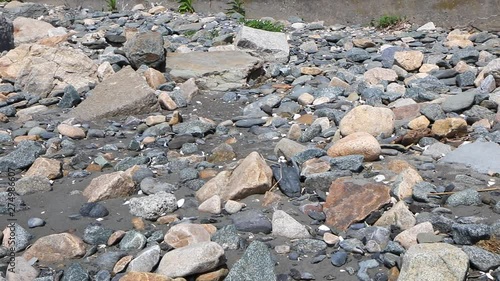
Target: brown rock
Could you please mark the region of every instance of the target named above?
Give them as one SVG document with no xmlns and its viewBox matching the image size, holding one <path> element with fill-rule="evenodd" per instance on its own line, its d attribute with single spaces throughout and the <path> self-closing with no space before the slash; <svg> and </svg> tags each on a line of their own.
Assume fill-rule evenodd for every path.
<svg viewBox="0 0 500 281">
<path fill-rule="evenodd" d="M 132 179 L 132 177 L 125 172 L 121 171 L 103 175 L 93 179 L 83 192 L 83 195 L 88 198 L 88 202 L 95 202 L 107 199 L 123 197 L 129 196 L 133 193 L 135 189 L 135 185 Z"/>
<path fill-rule="evenodd" d="M 89 164 L 85 169 L 86 171 L 93 172 L 101 172 L 103 167 L 100 166 L 100 165 L 93 163 Z"/>
<path fill-rule="evenodd" d="M 404 70 L 409 71 L 413 71 L 419 69 L 422 64 L 424 56 L 422 52 L 418 51 L 399 51 L 394 54 L 395 63 L 403 68 Z"/>
<path fill-rule="evenodd" d="M 397 74 L 394 70 L 385 68 L 377 67 L 367 70 L 363 75 L 364 77 L 367 82 L 373 85 L 379 84 L 382 81 L 386 81 L 390 82 L 395 81 L 399 78 Z"/>
<path fill-rule="evenodd" d="M 65 124 L 61 124 L 57 126 L 57 129 L 61 135 L 66 136 L 73 139 L 81 139 L 85 138 L 86 134 L 84 130 L 82 128 L 69 125 Z"/>
<path fill-rule="evenodd" d="M 216 271 L 202 274 L 198 276 L 195 280 L 196 281 L 223 281 L 229 272 L 229 270 L 225 268 L 222 268 Z"/>
<path fill-rule="evenodd" d="M 408 249 L 412 246 L 417 244 L 417 237 L 419 233 L 433 233 L 434 231 L 432 224 L 429 222 L 425 222 L 416 225 L 406 230 L 405 230 L 399 234 L 394 238 L 394 241 L 398 242 L 406 249 Z"/>
<path fill-rule="evenodd" d="M 204 169 L 200 171 L 199 172 L 199 178 L 202 179 L 209 179 L 214 177 L 218 174 L 217 170 L 213 169 Z"/>
<path fill-rule="evenodd" d="M 408 128 L 412 130 L 421 130 L 425 129 L 430 125 L 430 121 L 424 116 L 420 116 L 412 120 L 408 123 Z"/>
<path fill-rule="evenodd" d="M 25 43 L 32 43 L 38 40 L 49 36 L 49 30 L 54 29 L 54 26 L 47 22 L 25 17 L 16 17 L 13 22 L 14 30 L 14 42 L 16 46 Z"/>
<path fill-rule="evenodd" d="M 329 170 L 330 170 L 330 164 L 327 162 L 323 160 L 317 158 L 313 158 L 308 160 L 301 165 L 301 175 L 306 177 L 313 174 L 325 172 Z"/>
<path fill-rule="evenodd" d="M 144 220 L 140 217 L 132 217 L 131 222 L 134 229 L 141 231 L 145 229 L 145 224 Z"/>
<path fill-rule="evenodd" d="M 306 114 L 302 115 L 294 121 L 300 124 L 304 124 L 308 125 L 312 124 L 314 120 L 314 116 L 311 114 Z"/>
<path fill-rule="evenodd" d="M 415 144 L 419 142 L 421 138 L 425 137 L 429 137 L 433 136 L 433 135 L 430 128 L 424 128 L 426 129 L 416 130 L 411 130 L 407 131 L 404 135 L 397 138 L 392 142 L 397 143 L 404 145 L 402 146 L 407 146 L 413 144 Z"/>
<path fill-rule="evenodd" d="M 318 75 L 322 73 L 323 72 L 322 69 L 321 69 L 317 67 L 301 67 L 301 73 L 305 75 Z"/>
<path fill-rule="evenodd" d="M 116 274 L 121 272 L 124 271 L 133 258 L 133 256 L 131 255 L 127 255 L 119 260 L 115 265 L 112 270 L 113 274 Z"/>
<path fill-rule="evenodd" d="M 387 168 L 392 171 L 398 174 L 407 169 L 408 168 L 414 168 L 411 164 L 404 160 L 400 159 L 391 159 L 387 164 Z"/>
<path fill-rule="evenodd" d="M 399 273 L 400 273 L 397 267 L 395 266 L 393 267 L 389 270 L 388 276 L 389 274 L 389 278 L 388 281 L 397 281 L 399 277 Z"/>
<path fill-rule="evenodd" d="M 394 205 L 391 209 L 386 212 L 378 219 L 374 225 L 379 226 L 385 227 L 389 227 L 392 225 L 398 226 L 400 229 L 405 230 L 410 228 L 414 226 L 416 222 L 416 220 L 412 212 L 408 208 L 404 201 L 400 201 Z"/>
<path fill-rule="evenodd" d="M 382 184 L 367 183 L 359 184 L 352 182 L 346 182 L 340 179 L 336 179 L 329 188 L 329 194 L 323 207 L 326 215 L 326 224 L 337 228 L 340 230 L 345 230 L 353 223 L 361 221 L 374 211 L 379 209 L 382 206 L 390 202 L 390 188 Z"/>
<path fill-rule="evenodd" d="M 156 89 L 162 84 L 166 83 L 166 79 L 164 75 L 159 71 L 153 68 L 148 68 L 147 70 L 143 72 L 143 76 L 145 77 L 146 81 L 151 88 Z"/>
<path fill-rule="evenodd" d="M 352 42 L 355 47 L 362 48 L 369 48 L 374 47 L 376 46 L 374 42 L 371 39 L 367 38 L 356 38 L 352 40 Z"/>
<path fill-rule="evenodd" d="M 308 105 L 312 104 L 315 98 L 314 97 L 314 96 L 308 93 L 302 93 L 298 98 L 298 100 L 297 100 L 300 105 Z"/>
<path fill-rule="evenodd" d="M 329 86 L 334 87 L 343 87 L 341 88 L 347 89 L 349 86 L 350 85 L 346 82 L 337 77 L 333 77 L 329 84 Z"/>
<path fill-rule="evenodd" d="M 410 105 L 399 106 L 392 109 L 393 112 L 396 120 L 411 120 L 421 115 L 420 110 L 420 104 L 408 104 Z"/>
<path fill-rule="evenodd" d="M 16 145 L 20 143 L 20 142 L 25 140 L 38 141 L 40 140 L 40 137 L 37 135 L 24 135 L 22 136 L 18 136 L 13 139 L 15 140 L 13 140 Z"/>
<path fill-rule="evenodd" d="M 172 110 L 170 111 L 177 109 L 178 107 L 174 100 L 172 99 L 168 93 L 169 92 L 161 92 L 158 96 L 158 100 L 162 108 L 168 110 Z"/>
<path fill-rule="evenodd" d="M 23 257 L 27 260 L 29 260 L 35 256 L 42 264 L 56 263 L 66 261 L 69 259 L 78 258 L 82 257 L 86 251 L 84 242 L 78 237 L 72 234 L 66 233 L 61 233 L 59 234 L 53 234 L 39 238 L 33 245 L 24 252 Z"/>
<path fill-rule="evenodd" d="M 173 222 L 179 221 L 178 214 L 169 214 L 171 215 L 166 215 L 158 218 L 156 221 L 157 224 L 169 224 Z"/>
<path fill-rule="evenodd" d="M 108 238 L 107 245 L 110 246 L 114 245 L 120 242 L 123 237 L 125 236 L 126 232 L 122 230 L 117 230 Z"/>
<path fill-rule="evenodd" d="M 198 94 L 199 90 L 197 86 L 194 78 L 190 78 L 179 86 L 180 91 L 183 97 L 185 98 L 188 103 L 191 102 L 192 98 L 196 95 Z"/>
<path fill-rule="evenodd" d="M 358 132 L 366 132 L 374 136 L 382 134 L 386 136 L 390 136 L 394 129 L 394 125 L 395 115 L 389 108 L 375 107 L 367 105 L 362 105 L 354 108 L 345 115 L 340 122 L 339 127 L 341 131 L 342 135 L 346 136 Z"/>
<path fill-rule="evenodd" d="M 203 242 L 210 241 L 211 235 L 209 231 L 204 226 L 199 224 L 182 223 L 171 227 L 165 235 L 164 238 L 165 243 L 175 248 L 179 248 L 198 243 Z"/>
<path fill-rule="evenodd" d="M 416 170 L 412 168 L 406 169 L 398 175 L 392 187 L 392 191 L 396 196 L 399 200 L 412 196 L 413 190 L 414 185 L 424 180 L 422 178 Z"/>
<path fill-rule="evenodd" d="M 212 154 L 206 160 L 212 163 L 219 163 L 233 160 L 236 156 L 233 149 L 229 144 L 223 143 L 222 143 L 211 151 Z"/>
<path fill-rule="evenodd" d="M 378 159 L 381 151 L 381 148 L 378 142 L 371 134 L 364 132 L 358 132 L 349 135 L 343 138 L 336 142 L 328 149 L 327 153 L 330 157 L 334 157 L 352 155 L 359 154 L 364 155 L 365 161 L 373 161 Z"/>
<path fill-rule="evenodd" d="M 282 197 L 280 195 L 270 191 L 267 191 L 264 196 L 263 200 L 262 201 L 262 205 L 263 207 L 267 207 L 272 206 L 272 205 L 277 206 L 281 200 Z"/>
<path fill-rule="evenodd" d="M 299 124 L 292 124 L 287 134 L 287 138 L 291 140 L 295 141 L 299 139 L 301 135 L 302 134 L 301 129 Z"/>
<path fill-rule="evenodd" d="M 274 153 L 277 155 L 281 156 L 285 156 L 287 159 L 291 159 L 296 154 L 306 150 L 307 148 L 303 145 L 297 142 L 290 139 L 284 138 L 283 137 L 276 145 L 274 149 Z"/>
<path fill-rule="evenodd" d="M 444 119 L 436 120 L 432 126 L 432 133 L 440 137 L 447 137 L 449 138 L 454 137 L 458 137 L 463 136 L 467 134 L 467 124 L 465 120 L 461 118 L 448 118 Z"/>
<path fill-rule="evenodd" d="M 148 116 L 145 120 L 146 125 L 151 126 L 152 126 L 166 122 L 166 116 L 162 115 L 151 115 L 153 116 Z"/>
<path fill-rule="evenodd" d="M 173 281 L 173 279 L 164 275 L 154 273 L 144 272 L 127 272 L 126 274 L 119 279 L 119 281 Z"/>
<path fill-rule="evenodd" d="M 179 111 L 178 112 L 177 110 L 172 113 L 172 117 L 169 119 L 168 124 L 172 126 L 182 122 L 183 120 L 182 116 Z"/>
</svg>

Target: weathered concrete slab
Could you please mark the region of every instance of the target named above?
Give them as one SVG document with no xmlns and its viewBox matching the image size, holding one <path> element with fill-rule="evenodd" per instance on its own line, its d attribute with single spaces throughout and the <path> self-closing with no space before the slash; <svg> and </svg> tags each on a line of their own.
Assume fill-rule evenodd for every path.
<svg viewBox="0 0 500 281">
<path fill-rule="evenodd" d="M 71 115 L 82 120 L 89 120 L 124 115 L 143 114 L 161 110 L 159 104 L 153 90 L 148 85 L 146 81 L 129 66 L 127 66 L 99 84 L 92 90 L 92 94 L 72 111 Z"/>
<path fill-rule="evenodd" d="M 267 61 L 275 61 L 283 63 L 288 62 L 289 56 L 289 47 L 286 34 L 279 32 L 273 32 L 242 26 L 236 37 L 234 44 L 241 49 L 248 50 L 255 53 L 260 57 Z"/>
<path fill-rule="evenodd" d="M 245 52 L 239 51 L 223 51 L 219 52 L 201 52 L 179 53 L 169 53 L 167 57 L 166 67 L 171 70 L 170 73 L 175 80 L 179 81 L 184 81 L 190 78 L 195 78 L 199 88 L 204 89 L 218 91 L 225 91 L 238 88 L 245 86 L 248 77 L 262 68 L 262 61 L 258 58 L 252 56 Z"/>
</svg>

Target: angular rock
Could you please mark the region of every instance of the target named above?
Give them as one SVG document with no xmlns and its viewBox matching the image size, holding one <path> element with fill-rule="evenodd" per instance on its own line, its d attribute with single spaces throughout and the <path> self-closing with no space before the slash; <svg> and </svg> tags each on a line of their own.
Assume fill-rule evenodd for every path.
<svg viewBox="0 0 500 281">
<path fill-rule="evenodd" d="M 173 281 L 173 279 L 167 276 L 160 274 L 153 273 L 147 272 L 127 272 L 125 275 L 121 276 L 119 280 L 122 281 Z"/>
<path fill-rule="evenodd" d="M 422 64 L 424 56 L 422 52 L 413 50 L 411 51 L 401 51 L 394 53 L 394 57 L 396 64 L 400 66 L 407 71 L 413 71 L 418 69 Z"/>
<path fill-rule="evenodd" d="M 375 107 L 367 105 L 362 105 L 357 107 L 356 107 L 347 113 L 341 120 L 339 125 L 342 135 L 346 136 L 358 132 L 366 132 L 374 136 L 382 134 L 386 136 L 390 136 L 394 129 L 394 125 L 395 115 L 389 108 Z"/>
<path fill-rule="evenodd" d="M 129 208 L 132 215 L 144 218 L 150 220 L 154 220 L 158 218 L 164 214 L 174 212 L 177 208 L 177 199 L 173 194 L 162 191 L 151 195 L 143 197 L 134 198 L 130 199 Z"/>
<path fill-rule="evenodd" d="M 83 256 L 86 251 L 84 242 L 75 235 L 67 233 L 63 233 L 59 234 L 53 234 L 39 238 L 33 245 L 24 252 L 23 257 L 27 260 L 29 260 L 35 256 L 42 264 L 57 263 L 62 262 L 68 259 L 79 258 Z"/>
<path fill-rule="evenodd" d="M 226 281 L 260 281 L 264 280 L 275 281 L 276 279 L 274 271 L 274 262 L 268 247 L 263 243 L 259 241 L 253 241 L 245 251 L 242 257 L 234 264 L 225 280 Z"/>
<path fill-rule="evenodd" d="M 433 226 L 430 222 L 425 222 L 418 224 L 398 234 L 394 239 L 395 242 L 399 242 L 404 248 L 408 249 L 413 246 L 417 244 L 417 238 L 418 234 L 423 233 L 431 233 L 431 235 L 434 231 Z"/>
<path fill-rule="evenodd" d="M 86 134 L 84 130 L 82 128 L 73 126 L 66 124 L 61 124 L 57 126 L 57 128 L 58 132 L 62 135 L 74 139 L 81 139 L 85 138 Z"/>
<path fill-rule="evenodd" d="M 198 211 L 203 212 L 214 214 L 220 214 L 222 210 L 222 201 L 219 195 L 214 195 L 199 205 L 198 210 Z"/>
<path fill-rule="evenodd" d="M 14 32 L 14 42 L 16 46 L 18 46 L 24 43 L 33 43 L 40 39 L 44 38 L 49 36 L 49 31 L 55 28 L 50 23 L 30 18 L 22 17 L 18 17 L 13 20 Z"/>
<path fill-rule="evenodd" d="M 165 243 L 166 243 L 174 248 L 179 248 L 184 247 L 198 243 L 203 242 L 207 242 L 211 240 L 211 234 L 204 225 L 198 224 L 182 223 L 171 227 L 165 235 L 164 238 Z"/>
<path fill-rule="evenodd" d="M 281 210 L 276 210 L 273 215 L 272 222 L 272 230 L 273 228 L 272 234 L 276 236 L 282 236 L 291 239 L 310 238 L 310 235 L 306 227 L 297 221 L 292 217 L 285 212 Z"/>
<path fill-rule="evenodd" d="M 272 224 L 269 220 L 263 213 L 262 211 L 258 210 L 250 209 L 250 210 L 238 213 L 231 216 L 231 219 L 237 230 L 245 232 L 259 233 L 260 232 L 267 234 L 271 232 L 272 228 Z"/>
<path fill-rule="evenodd" d="M 180 53 L 169 53 L 167 59 L 169 68 L 171 69 L 170 74 L 173 78 L 179 81 L 184 81 L 194 77 L 199 88 L 204 90 L 225 91 L 240 88 L 246 84 L 247 79 L 251 73 L 258 72 L 262 67 L 262 61 L 242 51 L 224 51 L 222 52 L 202 52 Z"/>
<path fill-rule="evenodd" d="M 25 176 L 17 181 L 15 187 L 16 193 L 20 195 L 24 195 L 29 194 L 40 192 L 47 192 L 51 190 L 52 189 L 51 185 L 50 180 L 42 176 Z"/>
<path fill-rule="evenodd" d="M 461 248 L 468 256 L 471 264 L 474 268 L 478 269 L 484 272 L 488 272 L 491 269 L 497 267 L 500 263 L 500 255 L 491 252 L 483 249 L 476 246 L 465 246 Z"/>
<path fill-rule="evenodd" d="M 84 190 L 82 194 L 88 198 L 88 202 L 92 202 L 101 201 L 107 199 L 123 197 L 129 196 L 134 192 L 135 188 L 135 184 L 130 175 L 123 171 L 120 171 L 108 174 L 105 174 L 93 179 L 90 183 Z"/>
<path fill-rule="evenodd" d="M 378 160 L 381 152 L 381 147 L 377 140 L 371 134 L 364 132 L 358 132 L 348 135 L 341 139 L 336 142 L 329 148 L 327 152 L 328 156 L 333 157 L 345 156 L 352 155 L 362 155 L 366 161 L 371 161 Z"/>
<path fill-rule="evenodd" d="M 20 142 L 15 150 L 4 156 L 0 157 L 0 171 L 5 172 L 14 169 L 21 169 L 29 167 L 39 156 L 45 152 L 45 150 L 42 145 L 34 141 L 29 140 L 25 140 Z"/>
<path fill-rule="evenodd" d="M 393 224 L 403 230 L 409 229 L 415 225 L 416 220 L 412 212 L 408 208 L 404 201 L 400 201 L 394 205 L 391 209 L 386 212 L 376 221 L 374 225 L 377 226 L 389 227 Z"/>
<path fill-rule="evenodd" d="M 397 177 L 395 181 L 392 186 L 392 193 L 399 199 L 403 199 L 412 196 L 413 192 L 413 187 L 418 183 L 423 181 L 422 177 L 419 174 L 415 169 L 411 168 L 407 168 L 400 173 Z"/>
<path fill-rule="evenodd" d="M 163 72 L 165 65 L 165 55 L 164 42 L 162 34 L 158 32 L 151 31 L 149 32 L 137 33 L 134 37 L 130 38 L 124 45 L 124 51 L 132 66 L 137 70 L 142 65 L 148 66 Z"/>
<path fill-rule="evenodd" d="M 158 267 L 157 273 L 174 278 L 186 276 L 194 274 L 207 272 L 217 267 L 221 263 L 221 259 L 224 255 L 224 250 L 220 245 L 214 242 L 201 242 L 167 252 L 162 258 Z"/>
<path fill-rule="evenodd" d="M 466 254 L 460 249 L 452 245 L 441 243 L 433 243 L 429 244 L 421 244 L 412 246 L 405 254 L 403 257 L 403 262 L 400 274 L 398 278 L 399 281 L 404 281 L 423 280 L 427 281 L 436 280 L 464 280 L 468 269 L 469 260 Z"/>
<path fill-rule="evenodd" d="M 42 176 L 47 178 L 51 180 L 56 179 L 62 176 L 62 170 L 61 172 L 62 164 L 58 160 L 41 157 L 38 157 L 34 162 L 28 170 L 24 176 Z"/>
<path fill-rule="evenodd" d="M 8 51 L 14 48 L 14 30 L 12 22 L 7 19 L 4 15 L 0 15 L 0 52 L 7 51 Z"/>
<path fill-rule="evenodd" d="M 285 138 L 282 138 L 276 145 L 274 149 L 274 153 L 279 156 L 285 156 L 288 160 L 290 159 L 297 154 L 306 150 L 305 146 L 299 143 L 289 139 Z"/>
<path fill-rule="evenodd" d="M 71 114 L 76 117 L 82 120 L 93 120 L 97 119 L 123 115 L 144 114 L 159 111 L 160 107 L 154 92 L 148 85 L 145 80 L 130 67 L 125 67 L 95 87 L 92 91 L 92 95 L 86 99 L 73 110 Z"/>
<path fill-rule="evenodd" d="M 242 26 L 236 36 L 234 43 L 239 48 L 253 51 L 267 61 L 275 61 L 285 63 L 288 61 L 289 53 L 289 46 L 287 41 L 287 37 L 285 33 L 267 31 L 244 26 Z"/>
<path fill-rule="evenodd" d="M 9 260 L 10 262 L 6 271 L 6 279 L 2 279 L 4 278 L 0 276 L 0 280 L 19 281 L 23 281 L 36 280 L 36 277 L 40 274 L 40 270 L 32 266 L 25 258 L 19 256 L 14 258 L 14 260 Z"/>
<path fill-rule="evenodd" d="M 371 84 L 374 85 L 379 84 L 380 81 L 384 81 L 391 82 L 396 81 L 398 77 L 397 73 L 394 70 L 385 68 L 377 67 L 376 67 L 366 71 L 363 75 L 366 81 Z"/>
<path fill-rule="evenodd" d="M 360 184 L 353 182 L 348 182 L 338 179 L 331 184 L 324 208 L 326 216 L 326 224 L 333 226 L 341 230 L 346 230 L 352 223 L 361 221 L 373 212 L 377 210 L 382 206 L 390 201 L 389 187 L 382 184 L 376 184 L 368 183 Z"/>
<path fill-rule="evenodd" d="M 490 142 L 479 142 L 477 141 L 473 143 L 463 145 L 448 154 L 439 161 L 446 163 L 452 163 L 463 164 L 481 173 L 500 173 L 500 156 L 500 145 Z"/>
<path fill-rule="evenodd" d="M 127 268 L 128 272 L 134 271 L 141 272 L 151 272 L 156 265 L 160 259 L 161 250 L 159 245 L 155 245 L 147 248 L 138 253 L 136 257 L 130 262 Z"/>
</svg>

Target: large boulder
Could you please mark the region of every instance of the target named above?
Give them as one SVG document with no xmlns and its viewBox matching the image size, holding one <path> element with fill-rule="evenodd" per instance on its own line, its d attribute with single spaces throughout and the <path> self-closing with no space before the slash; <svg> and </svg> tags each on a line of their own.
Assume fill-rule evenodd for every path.
<svg viewBox="0 0 500 281">
<path fill-rule="evenodd" d="M 50 24 L 46 22 L 30 18 L 20 17 L 16 17 L 13 22 L 14 28 L 14 41 L 16 46 L 25 43 L 33 43 L 41 39 L 49 36 L 49 31 L 55 27 Z"/>
<path fill-rule="evenodd" d="M 0 52 L 6 51 L 7 50 L 8 51 L 14 48 L 14 36 L 13 34 L 14 30 L 12 22 L 8 20 L 8 19 L 1 14 L 0 15 Z"/>
<path fill-rule="evenodd" d="M 161 71 L 163 71 L 165 67 L 165 53 L 163 36 L 157 32 L 145 32 L 143 33 L 139 33 L 130 39 L 125 42 L 124 49 L 125 53 L 131 64 L 135 69 L 139 68 L 143 64 Z"/>
<path fill-rule="evenodd" d="M 394 129 L 395 121 L 395 115 L 390 109 L 381 107 L 374 107 L 367 105 L 362 105 L 354 108 L 345 115 L 340 122 L 339 127 L 341 131 L 342 135 L 346 136 L 358 132 L 366 132 L 376 137 L 377 135 L 383 134 L 387 137 L 391 135 Z"/>
<path fill-rule="evenodd" d="M 225 91 L 240 88 L 246 85 L 247 80 L 249 76 L 262 70 L 262 61 L 259 59 L 241 51 L 218 51 L 216 52 L 201 52 L 179 53 L 169 53 L 167 57 L 167 68 L 171 70 L 170 74 L 176 81 L 181 82 L 185 81 L 191 78 L 195 78 L 197 86 L 202 89 L 218 91 Z"/>
<path fill-rule="evenodd" d="M 160 107 L 154 92 L 148 85 L 146 81 L 129 66 L 127 66 L 98 85 L 92 91 L 92 95 L 82 102 L 73 110 L 72 114 L 77 117 L 83 120 L 93 120 L 97 119 L 123 115 L 144 114 L 159 111 Z"/>
<path fill-rule="evenodd" d="M 238 47 L 242 49 L 254 52 L 259 56 L 268 61 L 275 61 L 283 63 L 287 63 L 289 56 L 289 47 L 286 34 L 278 32 L 274 32 L 266 31 L 245 26 L 242 26 L 239 32 L 237 33 L 234 44 Z"/>
<path fill-rule="evenodd" d="M 97 65 L 86 55 L 81 51 L 73 48 L 60 46 L 56 47 L 50 47 L 37 44 L 23 44 L 18 47 L 9 51 L 6 55 L 0 58 L 0 78 L 11 81 L 15 81 L 15 87 L 20 90 L 38 95 L 43 98 L 48 96 L 53 93 L 57 93 L 62 92 L 67 85 L 72 85 L 77 91 L 81 93 L 97 83 Z"/>
</svg>

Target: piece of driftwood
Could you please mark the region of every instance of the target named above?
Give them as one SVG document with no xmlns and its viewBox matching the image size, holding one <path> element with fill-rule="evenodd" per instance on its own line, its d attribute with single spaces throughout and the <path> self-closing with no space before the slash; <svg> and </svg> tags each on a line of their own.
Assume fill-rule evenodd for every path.
<svg viewBox="0 0 500 281">
<path fill-rule="evenodd" d="M 450 192 L 432 192 L 429 194 L 436 195 L 450 195 L 458 192 L 460 191 L 452 191 Z M 489 188 L 478 190 L 476 191 L 480 192 L 484 192 L 495 191 L 500 190 L 500 187 L 496 187 L 494 188 Z"/>
</svg>

